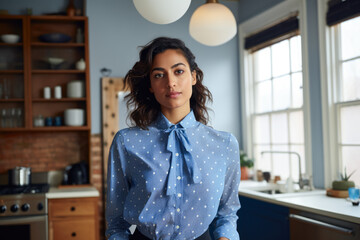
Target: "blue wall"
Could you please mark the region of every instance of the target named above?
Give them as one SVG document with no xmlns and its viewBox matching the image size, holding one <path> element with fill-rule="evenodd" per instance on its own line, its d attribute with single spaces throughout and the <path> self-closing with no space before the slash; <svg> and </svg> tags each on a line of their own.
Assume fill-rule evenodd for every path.
<svg viewBox="0 0 360 240">
<path fill-rule="evenodd" d="M 91 108 L 92 126 L 92 133 L 101 133 L 101 108 L 100 69 L 104 67 L 112 70 L 112 76 L 122 77 L 133 65 L 138 58 L 139 46 L 144 45 L 154 38 L 160 36 L 165 36 L 181 38 L 195 54 L 199 67 L 204 71 L 204 82 L 213 94 L 214 102 L 210 107 L 214 110 L 211 114 L 211 124 L 214 128 L 231 132 L 241 141 L 240 132 L 240 109 L 238 59 L 238 53 L 237 35 L 228 43 L 218 47 L 209 47 L 201 45 L 191 38 L 188 32 L 188 26 L 191 15 L 204 1 L 192 1 L 190 8 L 182 18 L 174 23 L 166 25 L 158 25 L 150 23 L 141 17 L 136 10 L 131 0 L 107 0 L 103 1 L 95 0 L 87 0 L 86 6 L 89 19 L 90 49 Z M 16 0 L 8 1 L 0 0 L 0 9 L 7 9 L 10 14 L 24 14 L 26 8 L 33 8 L 33 15 L 63 11 L 67 4 L 67 0 L 54 0 L 50 1 L 42 0 Z M 223 1 L 237 16 L 239 2 L 235 1 Z"/>
</svg>

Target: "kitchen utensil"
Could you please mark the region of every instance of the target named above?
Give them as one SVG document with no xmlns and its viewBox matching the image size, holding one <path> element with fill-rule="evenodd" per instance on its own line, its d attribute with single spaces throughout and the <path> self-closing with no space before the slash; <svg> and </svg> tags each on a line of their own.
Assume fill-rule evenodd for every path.
<svg viewBox="0 0 360 240">
<path fill-rule="evenodd" d="M 34 117 L 33 123 L 34 127 L 43 127 L 45 125 L 44 121 L 44 117 L 43 119 L 42 115 L 37 115 L 39 116 Z"/>
<path fill-rule="evenodd" d="M 61 126 L 62 124 L 62 117 L 60 116 L 56 116 L 54 119 L 54 125 L 57 126 Z"/>
<path fill-rule="evenodd" d="M 271 178 L 271 173 L 269 172 L 263 172 L 263 177 L 267 183 L 268 182 L 269 182 Z"/>
<path fill-rule="evenodd" d="M 88 172 L 88 164 L 87 164 L 84 162 L 79 162 L 81 163 L 76 163 L 72 165 L 66 167 L 64 173 L 63 181 L 63 185 L 76 185 L 87 184 L 89 183 Z"/>
<path fill-rule="evenodd" d="M 62 43 L 69 42 L 71 39 L 72 38 L 68 35 L 60 33 L 47 33 L 49 34 L 44 34 L 39 36 L 40 41 L 52 43 Z"/>
<path fill-rule="evenodd" d="M 45 120 L 45 126 L 53 126 L 53 118 L 51 117 L 46 117 Z"/>
<path fill-rule="evenodd" d="M 360 197 L 360 189 L 358 188 L 352 187 L 348 189 L 349 196 L 350 200 L 354 206 L 358 206 L 359 205 Z"/>
<path fill-rule="evenodd" d="M 64 113 L 64 121 L 65 125 L 70 126 L 82 126 L 84 125 L 85 113 L 83 109 L 66 109 Z"/>
<path fill-rule="evenodd" d="M 50 87 L 44 87 L 44 98 L 46 99 L 50 99 L 51 97 L 51 91 Z"/>
<path fill-rule="evenodd" d="M 17 43 L 19 41 L 20 37 L 19 35 L 13 34 L 3 34 L 2 36 L 1 34 L 1 38 L 3 42 L 13 44 L 13 43 Z"/>
<path fill-rule="evenodd" d="M 80 80 L 74 80 L 76 81 L 72 81 L 67 84 L 67 97 L 72 98 L 81 98 L 85 97 L 85 95 L 84 82 Z"/>
<path fill-rule="evenodd" d="M 61 86 L 55 86 L 54 89 L 54 97 L 57 99 L 61 99 L 62 97 L 62 90 Z"/>
<path fill-rule="evenodd" d="M 16 186 L 22 186 L 29 185 L 31 182 L 31 168 L 29 167 L 15 167 L 15 168 L 8 170 L 9 184 L 9 185 Z"/>
<path fill-rule="evenodd" d="M 76 63 L 76 69 L 79 70 L 85 70 L 86 69 L 86 65 L 84 59 L 82 58 L 77 62 Z"/>
<path fill-rule="evenodd" d="M 50 68 L 53 69 L 58 69 L 60 66 L 64 61 L 65 60 L 61 58 L 57 58 L 51 57 L 47 59 L 47 61 L 50 65 Z"/>
</svg>

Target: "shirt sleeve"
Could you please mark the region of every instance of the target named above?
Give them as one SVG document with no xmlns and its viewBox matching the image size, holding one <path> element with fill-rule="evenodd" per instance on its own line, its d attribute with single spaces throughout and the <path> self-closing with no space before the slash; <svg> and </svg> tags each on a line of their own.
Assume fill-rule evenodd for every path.
<svg viewBox="0 0 360 240">
<path fill-rule="evenodd" d="M 236 139 L 232 134 L 230 137 L 228 148 L 226 150 L 229 154 L 227 159 L 228 163 L 226 175 L 225 180 L 224 190 L 221 198 L 217 215 L 212 223 L 213 235 L 215 240 L 221 237 L 225 237 L 231 240 L 239 240 L 239 235 L 237 231 L 237 212 L 240 208 L 240 204 L 238 194 L 238 188 L 240 181 L 240 157 L 238 141 Z"/>
<path fill-rule="evenodd" d="M 128 192 L 129 186 L 126 176 L 123 164 L 121 163 L 125 162 L 126 156 L 126 150 L 125 150 L 121 134 L 118 132 L 114 138 L 109 152 L 108 166 L 107 177 L 107 197 L 106 202 L 105 217 L 107 222 L 106 233 L 105 231 L 106 237 L 110 240 L 129 240 L 130 231 L 129 230 L 130 224 L 124 220 L 123 215 L 124 205 L 126 197 Z"/>
</svg>

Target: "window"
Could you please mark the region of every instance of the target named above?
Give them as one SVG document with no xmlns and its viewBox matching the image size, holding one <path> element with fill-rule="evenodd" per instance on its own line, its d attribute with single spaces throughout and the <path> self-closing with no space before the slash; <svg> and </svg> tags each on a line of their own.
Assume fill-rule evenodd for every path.
<svg viewBox="0 0 360 240">
<path fill-rule="evenodd" d="M 291 175 L 294 180 L 298 180 L 299 172 L 299 165 L 297 155 L 293 154 L 271 153 L 260 154 L 264 151 L 297 152 L 301 157 L 301 171 L 305 172 L 304 135 L 303 104 L 303 89 L 301 47 L 301 36 L 297 35 L 254 52 L 248 57 L 252 59 L 252 80 L 254 101 L 254 108 L 251 114 L 253 140 L 252 144 L 254 155 L 257 159 L 256 164 L 257 169 L 264 171 L 269 171 L 274 175 L 279 175 L 282 179 L 286 179 Z"/>
<path fill-rule="evenodd" d="M 331 67 L 333 71 L 332 77 L 333 81 L 328 84 L 333 84 L 332 88 L 334 89 L 332 105 L 334 110 L 333 118 L 338 130 L 335 134 L 334 146 L 337 152 L 337 166 L 338 172 L 343 172 L 345 168 L 347 173 L 355 172 L 351 179 L 358 185 L 360 184 L 360 124 L 360 44 L 360 30 L 360 17 L 356 17 L 342 22 L 336 25 L 330 27 L 330 32 L 333 45 L 333 51 L 331 55 L 333 59 Z"/>
<path fill-rule="evenodd" d="M 273 178 L 276 174 L 284 180 L 291 176 L 295 182 L 299 180 L 299 172 L 312 176 L 311 153 L 307 146 L 311 146 L 310 127 L 309 95 L 307 78 L 308 74 L 306 61 L 307 57 L 305 46 L 306 32 L 305 9 L 305 1 L 285 1 L 239 25 L 241 87 L 243 126 L 243 146 L 248 155 L 255 159 L 255 170 L 270 171 Z"/>
<path fill-rule="evenodd" d="M 319 12 L 319 38 L 321 49 L 320 60 L 321 64 L 323 121 L 324 143 L 325 171 L 326 182 L 330 183 L 334 180 L 339 179 L 341 173 L 345 171 L 349 174 L 355 170 L 354 174 L 351 178 L 358 186 L 360 183 L 360 128 L 359 124 L 360 120 L 360 35 L 359 31 L 360 27 L 360 1 L 356 0 L 318 0 Z"/>
</svg>

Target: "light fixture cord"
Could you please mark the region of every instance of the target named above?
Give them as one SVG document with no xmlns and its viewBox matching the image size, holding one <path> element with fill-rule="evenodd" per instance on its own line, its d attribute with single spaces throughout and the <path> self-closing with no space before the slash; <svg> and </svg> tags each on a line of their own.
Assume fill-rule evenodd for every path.
<svg viewBox="0 0 360 240">
<path fill-rule="evenodd" d="M 207 0 L 207 3 L 218 3 L 218 0 Z"/>
</svg>

